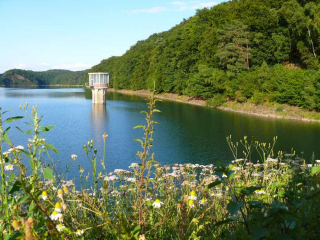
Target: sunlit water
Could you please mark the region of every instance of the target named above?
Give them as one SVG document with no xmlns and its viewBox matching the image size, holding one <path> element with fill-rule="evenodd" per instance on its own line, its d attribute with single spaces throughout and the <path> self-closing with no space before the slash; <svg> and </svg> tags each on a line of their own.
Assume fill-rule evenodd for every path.
<svg viewBox="0 0 320 240">
<path fill-rule="evenodd" d="M 79 158 L 70 167 L 69 177 L 78 176 L 78 164 L 82 165 L 87 172 L 92 169 L 81 147 L 89 140 L 93 139 L 95 146 L 98 150 L 99 159 L 102 157 L 103 142 L 102 135 L 105 131 L 109 135 L 106 141 L 106 164 L 108 171 L 121 168 L 126 170 L 130 164 L 138 161 L 136 153 L 140 148 L 139 143 L 132 140 L 142 136 L 142 130 L 134 130 L 133 126 L 145 124 L 145 117 L 139 112 L 147 109 L 145 98 L 114 93 L 107 93 L 107 105 L 92 105 L 90 91 L 79 88 L 20 89 L 16 88 L 0 88 L 0 106 L 5 110 L 12 110 L 6 117 L 20 115 L 19 105 L 28 101 L 30 106 L 38 104 L 38 112 L 44 115 L 42 125 L 55 125 L 55 128 L 43 136 L 59 150 L 59 155 L 51 154 L 55 161 L 61 160 L 61 171 L 65 165 L 72 162 L 70 155 L 77 154 Z M 316 158 L 320 156 L 320 123 L 314 123 L 258 117 L 168 101 L 157 102 L 157 108 L 163 112 L 155 115 L 155 120 L 159 122 L 155 129 L 153 150 L 157 161 L 163 164 L 180 163 L 190 163 L 209 164 L 216 160 L 227 162 L 233 159 L 225 138 L 231 134 L 234 140 L 240 140 L 244 135 L 255 136 L 258 140 L 270 142 L 275 135 L 279 138 L 275 150 L 290 151 L 292 147 L 300 154 L 304 150 L 304 157 L 309 160 L 314 150 Z M 26 146 L 27 138 L 12 126 L 9 135 L 14 144 Z M 26 131 L 28 126 L 23 124 L 23 120 L 13 123 Z"/>
</svg>

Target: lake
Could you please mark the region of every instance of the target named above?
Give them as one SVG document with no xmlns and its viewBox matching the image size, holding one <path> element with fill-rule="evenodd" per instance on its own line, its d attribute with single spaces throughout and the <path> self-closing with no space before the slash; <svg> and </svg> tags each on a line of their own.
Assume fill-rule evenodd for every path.
<svg viewBox="0 0 320 240">
<path fill-rule="evenodd" d="M 146 101 L 142 97 L 107 92 L 107 105 L 92 105 L 91 98 L 91 91 L 80 88 L 36 88 L 32 89 L 12 88 L 0 88 L 0 106 L 5 110 L 12 110 L 7 116 L 21 115 L 19 105 L 29 101 L 29 112 L 32 105 L 38 104 L 38 113 L 44 115 L 42 125 L 55 125 L 54 129 L 43 135 L 47 142 L 53 144 L 59 151 L 59 155 L 51 154 L 54 160 L 60 160 L 62 170 L 66 164 L 72 163 L 70 155 L 75 154 L 79 155 L 76 163 L 71 166 L 70 177 L 78 176 L 78 169 L 77 164 L 81 164 L 85 170 L 90 170 L 90 166 L 83 150 L 82 146 L 92 139 L 100 157 L 102 156 L 103 140 L 101 135 L 105 132 L 109 135 L 106 141 L 106 164 L 108 171 L 121 168 L 126 170 L 130 164 L 138 161 L 136 153 L 140 148 L 140 144 L 132 140 L 142 136 L 142 129 L 133 129 L 134 126 L 145 124 L 145 116 L 139 112 L 147 109 Z M 155 120 L 159 122 L 155 127 L 153 152 L 155 152 L 155 157 L 161 164 L 188 163 L 210 164 L 214 161 L 230 162 L 233 158 L 226 141 L 226 136 L 231 135 L 234 140 L 238 140 L 246 136 L 254 136 L 260 141 L 271 142 L 274 136 L 278 136 L 278 142 L 275 149 L 289 152 L 292 147 L 300 154 L 303 150 L 303 156 L 309 161 L 314 150 L 316 158 L 320 156 L 320 123 L 306 122 L 259 117 L 180 103 L 168 101 L 157 102 L 157 108 L 163 112 L 154 115 Z M 15 145 L 27 146 L 27 138 L 13 127 L 8 134 Z M 14 122 L 14 126 L 18 126 L 27 131 L 27 126 L 21 122 Z"/>
</svg>

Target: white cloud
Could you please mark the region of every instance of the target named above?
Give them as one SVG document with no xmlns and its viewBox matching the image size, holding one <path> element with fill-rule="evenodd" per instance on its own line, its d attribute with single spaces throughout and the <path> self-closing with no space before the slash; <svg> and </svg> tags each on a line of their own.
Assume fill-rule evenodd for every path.
<svg viewBox="0 0 320 240">
<path fill-rule="evenodd" d="M 167 9 L 166 7 L 155 7 L 147 9 L 131 10 L 132 13 L 156 13 L 164 11 L 168 10 Z"/>
<path fill-rule="evenodd" d="M 177 1 L 169 3 L 176 6 L 183 6 L 187 5 L 185 2 Z"/>
<path fill-rule="evenodd" d="M 84 70 L 92 67 L 92 65 L 90 64 L 78 63 L 74 63 L 76 64 L 66 64 L 56 65 L 51 68 L 54 69 L 63 69 L 75 71 L 76 70 Z"/>
<path fill-rule="evenodd" d="M 22 63 L 19 63 L 18 65 L 13 68 L 18 69 L 25 69 L 26 68 L 26 64 Z"/>
<path fill-rule="evenodd" d="M 207 2 L 199 3 L 196 5 L 191 7 L 191 9 L 196 9 L 207 8 L 217 5 L 217 4 L 218 3 L 214 2 L 210 1 L 212 2 Z"/>
</svg>

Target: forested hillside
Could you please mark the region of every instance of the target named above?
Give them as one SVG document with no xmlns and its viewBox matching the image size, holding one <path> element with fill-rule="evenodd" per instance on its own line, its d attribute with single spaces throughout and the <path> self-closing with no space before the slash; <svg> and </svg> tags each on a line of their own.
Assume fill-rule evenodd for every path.
<svg viewBox="0 0 320 240">
<path fill-rule="evenodd" d="M 80 71 L 74 72 L 67 70 L 50 70 L 41 72 L 37 72 L 17 69 L 13 69 L 5 72 L 0 78 L 0 85 L 11 86 L 28 86 L 35 85 L 39 86 L 44 85 L 55 85 L 59 84 L 64 85 L 75 85 L 82 84 L 86 74 L 84 71 Z"/>
<path fill-rule="evenodd" d="M 174 27 L 171 30 L 150 36 L 147 40 L 138 42 L 127 51 L 123 56 L 110 58 L 93 67 L 90 71 L 108 71 L 111 75 L 111 84 L 118 89 L 151 89 L 155 80 L 157 92 L 170 92 L 208 99 L 212 105 L 220 105 L 225 101 L 232 100 L 240 102 L 251 101 L 257 104 L 276 102 L 299 106 L 311 110 L 320 110 L 320 74 L 319 70 L 320 40 L 320 0 L 311 1 L 305 0 L 235 0 L 220 4 L 210 9 L 197 10 L 196 15 Z"/>
</svg>

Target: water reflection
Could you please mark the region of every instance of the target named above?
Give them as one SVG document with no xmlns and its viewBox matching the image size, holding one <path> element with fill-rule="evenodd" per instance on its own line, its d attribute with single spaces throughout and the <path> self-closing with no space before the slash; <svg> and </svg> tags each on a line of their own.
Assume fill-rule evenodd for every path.
<svg viewBox="0 0 320 240">
<path fill-rule="evenodd" d="M 103 131 L 103 127 L 108 120 L 106 105 L 102 104 L 92 104 L 91 117 L 91 121 L 92 127 L 93 125 L 96 130 L 96 131 L 101 132 Z"/>
</svg>

